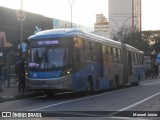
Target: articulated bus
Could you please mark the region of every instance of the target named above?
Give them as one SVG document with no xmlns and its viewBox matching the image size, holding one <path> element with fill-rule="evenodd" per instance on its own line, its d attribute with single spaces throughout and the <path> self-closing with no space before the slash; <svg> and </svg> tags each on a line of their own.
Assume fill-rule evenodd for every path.
<svg viewBox="0 0 160 120">
<path fill-rule="evenodd" d="M 143 52 L 131 46 L 106 38 L 90 33 L 85 32 L 81 30 L 75 29 L 55 29 L 51 30 L 48 30 L 37 33 L 34 35 L 29 37 L 29 46 L 27 62 L 26 73 L 26 88 L 31 91 L 42 90 L 48 95 L 52 95 L 58 92 L 73 91 L 78 92 L 82 92 L 90 94 L 96 91 L 118 87 L 126 84 L 139 85 L 139 82 L 144 79 L 143 54 Z"/>
</svg>

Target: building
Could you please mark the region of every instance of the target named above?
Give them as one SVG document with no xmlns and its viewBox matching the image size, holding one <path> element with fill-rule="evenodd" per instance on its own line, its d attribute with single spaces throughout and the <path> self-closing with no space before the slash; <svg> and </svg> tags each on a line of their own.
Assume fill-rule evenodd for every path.
<svg viewBox="0 0 160 120">
<path fill-rule="evenodd" d="M 112 32 L 117 32 L 121 29 L 119 28 L 130 27 L 134 32 L 134 30 L 138 30 L 141 31 L 141 0 L 109 0 L 108 4 L 109 6 L 109 33 L 111 36 Z"/>
<path fill-rule="evenodd" d="M 17 10 L 7 8 L 3 7 L 0 7 L 0 61 L 4 61 L 5 62 L 7 58 L 7 54 L 10 53 L 15 53 L 19 52 L 18 45 L 19 47 L 20 41 L 20 21 L 18 20 L 16 15 L 17 11 Z M 24 21 L 23 21 L 22 25 L 23 31 L 22 29 L 23 35 L 23 40 L 26 40 L 28 39 L 28 37 L 40 31 L 49 29 L 66 28 L 70 27 L 70 22 L 53 18 L 46 17 L 42 15 L 26 12 L 26 16 Z M 73 27 L 75 28 L 79 28 L 91 32 L 89 31 L 93 31 L 92 29 L 88 28 L 88 27 L 73 23 Z M 25 41 L 21 41 L 23 42 Z"/>
<path fill-rule="evenodd" d="M 104 15 L 102 14 L 96 14 L 96 23 L 94 25 L 94 34 L 100 35 L 101 36 L 108 37 L 108 22 Z"/>
</svg>

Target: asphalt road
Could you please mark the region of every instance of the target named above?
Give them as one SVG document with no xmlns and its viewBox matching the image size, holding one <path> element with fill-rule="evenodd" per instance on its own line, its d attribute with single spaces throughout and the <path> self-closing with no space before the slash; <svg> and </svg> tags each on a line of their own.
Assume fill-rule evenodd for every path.
<svg viewBox="0 0 160 120">
<path fill-rule="evenodd" d="M 156 120 L 160 119 L 160 79 L 152 79 L 154 80 L 149 80 L 141 81 L 140 86 L 136 86 L 130 87 L 131 86 L 126 86 L 117 90 L 111 90 L 94 94 L 90 96 L 86 96 L 76 93 L 60 94 L 55 96 L 51 98 L 49 98 L 46 96 L 41 96 L 33 98 L 18 100 L 2 103 L 0 103 L 0 111 L 5 112 L 11 112 L 12 110 L 12 116 L 14 111 L 16 114 L 14 114 L 14 116 L 18 115 L 19 112 L 20 117 L 23 114 L 28 116 L 28 112 L 32 112 L 37 113 L 37 116 L 42 116 L 42 118 L 34 118 L 34 120 L 62 120 L 60 119 L 69 120 L 98 120 L 119 120 L 117 119 L 126 120 L 133 120 L 137 119 L 142 120 L 154 119 Z M 47 113 L 48 116 L 51 115 L 55 117 L 44 117 Z M 24 119 L 26 120 L 26 118 L 19 117 L 21 118 L 18 119 Z M 159 115 L 159 118 L 154 116 Z M 8 118 L 0 118 L 3 119 L 10 119 Z M 153 117 L 148 117 L 148 115 L 150 115 Z M 36 112 L 41 112 L 39 113 Z"/>
</svg>

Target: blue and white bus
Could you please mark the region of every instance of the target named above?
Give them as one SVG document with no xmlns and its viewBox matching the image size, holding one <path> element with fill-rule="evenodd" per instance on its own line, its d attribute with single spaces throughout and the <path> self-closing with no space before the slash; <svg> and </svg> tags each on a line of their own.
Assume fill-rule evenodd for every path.
<svg viewBox="0 0 160 120">
<path fill-rule="evenodd" d="M 143 53 L 137 49 L 128 45 L 112 40 L 76 29 L 55 29 L 51 30 L 48 30 L 37 33 L 29 38 L 29 46 L 27 62 L 26 75 L 26 88 L 33 91 L 38 90 L 44 91 L 48 95 L 54 94 L 58 92 L 71 91 L 79 92 L 83 91 L 89 94 L 101 90 L 113 88 L 117 88 L 119 86 L 130 83 L 131 84 L 139 85 L 140 80 L 144 79 Z"/>
</svg>

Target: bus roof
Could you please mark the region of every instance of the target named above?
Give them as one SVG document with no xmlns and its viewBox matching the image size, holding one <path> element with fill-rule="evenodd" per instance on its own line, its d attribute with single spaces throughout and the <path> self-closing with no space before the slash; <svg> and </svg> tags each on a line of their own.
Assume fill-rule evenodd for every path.
<svg viewBox="0 0 160 120">
<path fill-rule="evenodd" d="M 120 48 L 121 44 L 121 43 L 117 41 L 109 39 L 110 38 L 107 38 L 94 34 L 86 32 L 83 32 L 82 36 L 84 37 L 88 37 L 89 38 L 94 40 L 92 41 L 96 41 L 99 42 L 113 46 L 119 46 Z"/>
<path fill-rule="evenodd" d="M 32 40 L 35 39 L 35 40 L 38 39 L 48 38 L 59 37 L 63 37 L 76 36 L 80 36 L 85 38 L 89 38 L 94 41 L 99 42 L 106 43 L 110 45 L 122 46 L 121 45 L 121 43 L 117 41 L 116 41 L 103 37 L 93 34 L 94 33 L 85 32 L 79 29 L 75 29 L 68 28 L 66 29 L 55 29 L 47 30 L 36 33 L 36 34 L 29 37 L 29 41 L 31 38 Z"/>
<path fill-rule="evenodd" d="M 29 37 L 29 41 L 31 38 L 32 40 L 41 39 L 47 38 L 60 37 L 70 37 L 72 36 L 75 37 L 73 36 L 77 37 L 75 36 L 79 37 L 77 36 L 84 38 L 90 38 L 88 39 L 94 41 L 99 42 L 105 44 L 107 44 L 111 46 L 114 46 L 121 47 L 122 44 L 120 42 L 109 39 L 95 34 L 87 32 L 85 32 L 79 29 L 71 28 L 65 28 L 61 29 L 55 29 L 47 30 L 36 33 L 36 34 Z M 138 53 L 142 53 L 144 52 L 140 51 L 137 49 L 131 46 L 126 44 L 126 48 L 131 51 L 140 52 Z"/>
<path fill-rule="evenodd" d="M 34 35 L 30 36 L 29 39 L 40 39 L 43 38 L 41 39 L 46 38 L 60 37 L 73 36 L 77 33 L 82 33 L 82 31 L 78 29 L 70 29 L 66 28 L 68 29 L 55 29 L 47 30 L 39 32 Z"/>
<path fill-rule="evenodd" d="M 143 51 L 141 51 L 134 47 L 127 44 L 126 43 L 126 47 L 128 50 L 137 52 L 141 54 L 143 54 Z"/>
</svg>

